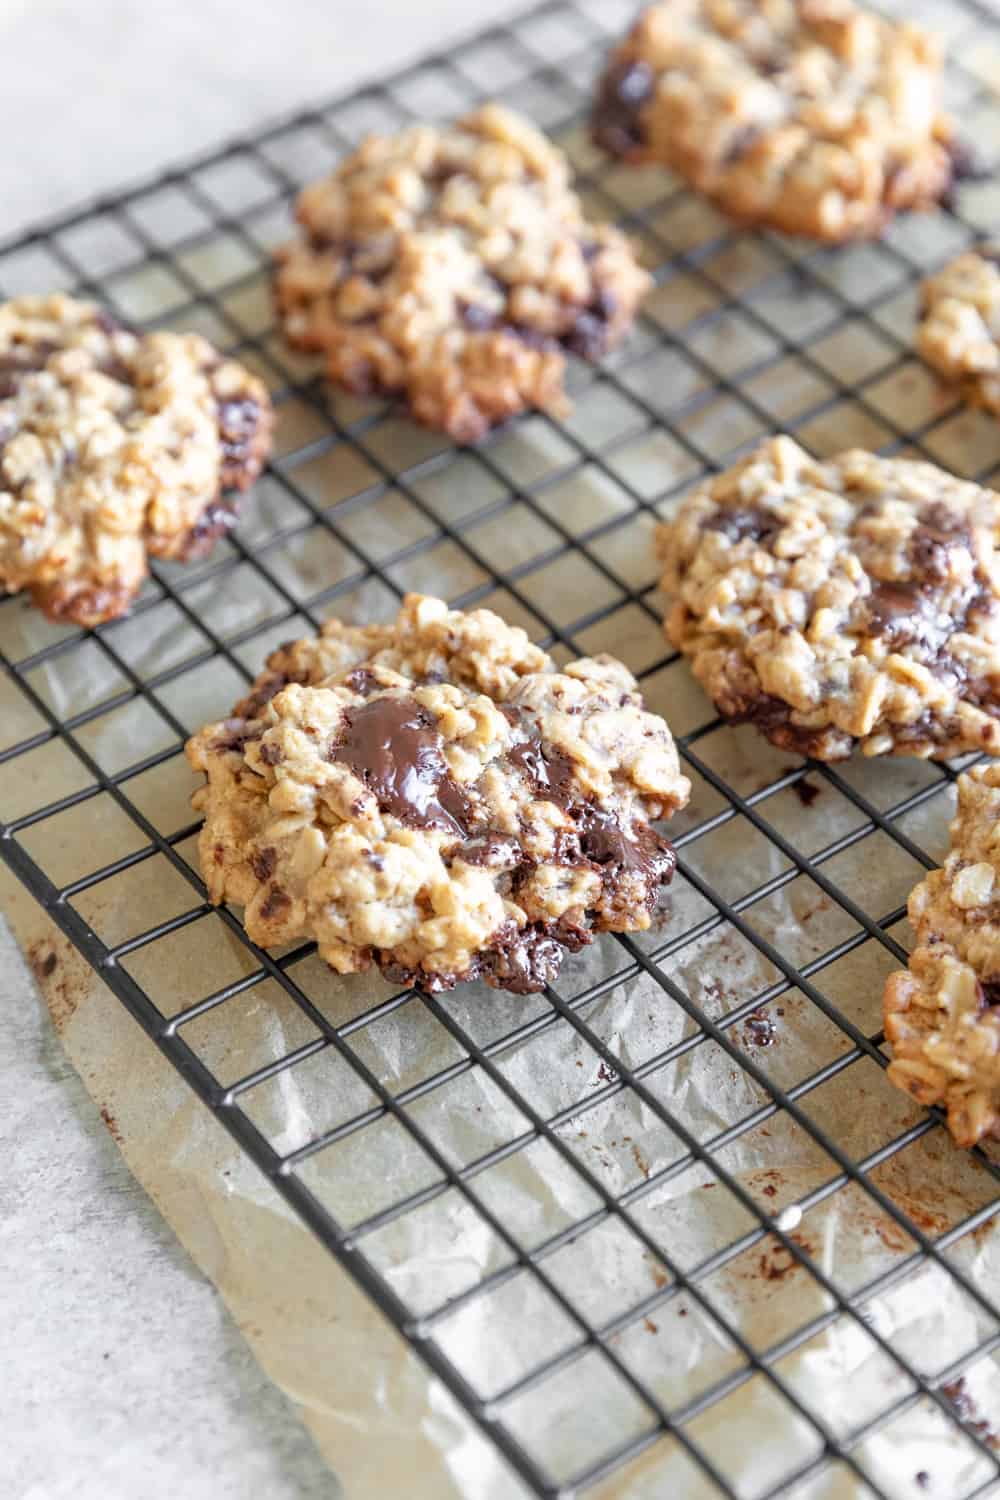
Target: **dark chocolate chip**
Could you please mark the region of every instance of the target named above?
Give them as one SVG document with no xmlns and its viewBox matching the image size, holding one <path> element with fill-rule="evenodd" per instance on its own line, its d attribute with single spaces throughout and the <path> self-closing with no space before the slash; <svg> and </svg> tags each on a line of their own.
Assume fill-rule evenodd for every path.
<svg viewBox="0 0 1000 1500">
<path fill-rule="evenodd" d="M 445 828 L 464 837 L 473 812 L 467 795 L 452 779 L 443 752 L 443 742 L 432 714 L 414 700 L 382 697 L 345 711 L 343 731 L 328 751 L 328 759 L 347 765 L 377 799 L 380 810 L 396 817 L 403 825 L 419 828 Z"/>
<path fill-rule="evenodd" d="M 363 697 L 369 696 L 379 686 L 378 681 L 374 673 L 369 667 L 359 666 L 351 671 L 344 680 L 344 684 L 352 691 Z"/>
<path fill-rule="evenodd" d="M 251 399 L 230 399 L 218 402 L 218 423 L 224 463 L 228 465 L 243 465 L 253 450 L 261 418 L 260 404 Z"/>
<path fill-rule="evenodd" d="M 263 883 L 270 879 L 277 866 L 277 850 L 271 846 L 258 850 L 251 854 L 249 862 L 255 878 Z"/>
<path fill-rule="evenodd" d="M 761 137 L 762 131 L 757 125 L 747 125 L 737 129 L 732 135 L 722 156 L 721 161 L 721 166 L 729 166 L 733 165 L 744 156 Z"/>
<path fill-rule="evenodd" d="M 646 144 L 646 133 L 641 118 L 642 107 L 650 98 L 654 90 L 655 76 L 649 65 L 641 61 L 626 59 L 609 69 L 601 82 L 593 123 L 593 135 L 596 142 L 615 155 L 629 155 Z"/>
<path fill-rule="evenodd" d="M 993 165 L 982 156 L 981 149 L 968 140 L 957 139 L 948 146 L 954 181 L 981 181 L 990 179 L 994 172 Z"/>
<path fill-rule="evenodd" d="M 43 369 L 49 357 L 56 352 L 59 346 L 48 341 L 41 341 L 35 344 L 29 345 L 18 344 L 0 356 L 0 400 L 7 399 L 16 393 L 25 376 Z"/>
<path fill-rule="evenodd" d="M 181 560 L 190 561 L 205 553 L 218 538 L 234 528 L 237 520 L 234 501 L 221 496 L 206 506 L 197 523 L 189 530 L 179 553 Z"/>
<path fill-rule="evenodd" d="M 591 361 L 601 358 L 607 348 L 609 323 L 618 309 L 617 299 L 609 289 L 598 290 L 590 304 L 579 312 L 573 325 L 564 341 L 568 349 L 579 357 Z"/>
<path fill-rule="evenodd" d="M 979 989 L 981 996 L 981 1009 L 992 1008 L 1000 1005 L 1000 976 L 993 978 L 987 979 L 980 982 Z"/>
<path fill-rule="evenodd" d="M 287 893 L 277 886 L 272 886 L 259 910 L 260 917 L 267 920 L 278 915 L 290 906 L 291 900 Z"/>
<path fill-rule="evenodd" d="M 270 742 L 266 742 L 261 745 L 259 753 L 261 761 L 272 767 L 282 763 L 284 757 L 282 749 L 279 745 Z"/>
<path fill-rule="evenodd" d="M 460 313 L 463 324 L 468 330 L 475 332 L 489 331 L 495 328 L 498 320 L 496 315 L 487 308 L 481 305 L 472 303 L 460 303 Z"/>
<path fill-rule="evenodd" d="M 759 507 L 749 507 L 740 509 L 718 511 L 715 515 L 703 523 L 702 530 L 720 533 L 733 543 L 748 539 L 757 542 L 767 542 L 781 531 L 783 523 L 769 512 Z"/>
<path fill-rule="evenodd" d="M 213 749 L 220 751 L 235 751 L 242 752 L 246 744 L 259 740 L 263 734 L 263 728 L 259 723 L 249 722 L 247 716 L 226 720 L 223 725 L 223 731 L 213 743 Z"/>
</svg>

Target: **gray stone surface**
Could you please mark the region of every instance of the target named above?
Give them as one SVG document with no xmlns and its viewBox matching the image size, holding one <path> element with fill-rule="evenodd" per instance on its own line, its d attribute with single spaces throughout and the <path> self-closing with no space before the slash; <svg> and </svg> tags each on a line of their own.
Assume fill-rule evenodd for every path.
<svg viewBox="0 0 1000 1500">
<path fill-rule="evenodd" d="M 180 0 L 0 0 L 0 53 L 4 60 L 4 84 L 0 94 L 0 200 L 3 204 L 0 236 L 157 170 L 310 103 L 324 101 L 355 84 L 378 77 L 496 19 L 497 7 L 488 0 L 301 0 Z"/>
<path fill-rule="evenodd" d="M 339 1489 L 286 1399 L 264 1376 L 210 1284 L 199 1274 L 125 1164 L 89 1096 L 63 1053 L 24 960 L 0 918 L 0 1161 L 0 1324 L 4 1366 L 0 1491 L 6 1500 L 272 1500 L 333 1500 Z"/>
</svg>

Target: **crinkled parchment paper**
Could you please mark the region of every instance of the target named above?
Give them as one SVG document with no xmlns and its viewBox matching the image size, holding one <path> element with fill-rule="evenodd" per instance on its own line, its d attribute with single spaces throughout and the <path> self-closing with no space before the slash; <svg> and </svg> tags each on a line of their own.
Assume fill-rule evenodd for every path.
<svg viewBox="0 0 1000 1500">
<path fill-rule="evenodd" d="M 513 1251 L 473 1206 L 482 1203 L 526 1250 L 601 1207 L 589 1177 L 628 1202 L 631 1225 L 606 1216 L 544 1258 L 543 1272 L 585 1317 L 605 1323 L 636 1303 L 643 1309 L 610 1339 L 615 1356 L 672 1410 L 721 1380 L 731 1388 L 686 1429 L 748 1500 L 822 1453 L 822 1438 L 761 1375 L 739 1379 L 747 1363 L 723 1324 L 763 1354 L 818 1318 L 814 1335 L 783 1350 L 775 1371 L 836 1435 L 846 1437 L 908 1392 L 906 1380 L 873 1335 L 934 1376 L 997 1330 L 991 1316 L 936 1263 L 924 1262 L 860 1301 L 863 1321 L 832 1313 L 830 1297 L 773 1237 L 755 1238 L 697 1280 L 706 1304 L 674 1285 L 650 1241 L 686 1270 L 755 1230 L 754 1216 L 637 1094 L 619 1085 L 613 1060 L 637 1067 L 688 1040 L 644 1085 L 765 1212 L 776 1216 L 845 1296 L 907 1261 L 915 1242 L 859 1187 L 837 1187 L 840 1169 L 802 1125 L 768 1107 L 771 1096 L 609 937 L 567 961 L 559 989 L 568 1000 L 601 980 L 600 995 L 579 1007 L 584 1036 L 539 997 L 516 998 L 473 986 L 363 1019 L 393 992 L 379 977 L 337 978 L 310 956 L 291 964 L 290 976 L 393 1095 L 452 1069 L 406 1107 L 449 1161 L 462 1166 L 523 1135 L 523 1144 L 496 1164 L 362 1237 L 363 1250 L 417 1317 L 513 1262 Z M 265 1369 L 293 1399 L 351 1499 L 510 1500 L 524 1491 L 444 1390 L 292 1213 L 38 908 L 6 875 L 0 892 L 65 1045 L 133 1170 L 235 1315 Z M 824 1081 L 798 1090 L 799 1105 L 917 1226 L 936 1238 L 995 1198 L 995 1177 L 894 1090 L 872 1058 L 846 1059 L 852 1042 L 811 997 L 792 987 L 752 1014 L 779 972 L 679 874 L 641 948 L 659 954 L 668 977 L 715 1021 L 740 1012 L 725 1034 L 773 1083 L 794 1090 L 828 1067 Z M 845 946 L 812 974 L 820 994 L 866 1036 L 879 1032 L 881 986 L 894 959 L 816 884 L 748 821 L 733 817 L 684 845 L 686 866 L 736 904 L 770 882 L 742 918 L 800 967 Z M 241 688 L 231 664 L 201 660 L 197 618 L 231 636 L 284 611 L 246 567 L 184 593 L 195 621 L 167 601 L 107 632 L 115 648 L 142 679 L 190 656 L 195 664 L 156 691 L 186 732 L 223 713 Z M 622 1376 L 594 1349 L 503 1409 L 503 1418 L 540 1462 L 565 1480 L 650 1422 Z M 876 920 L 899 910 L 922 867 L 881 831 L 851 843 L 864 817 L 841 790 L 814 777 L 804 792 L 788 786 L 756 804 L 769 825 L 810 855 L 845 840 L 818 868 Z M 487 1397 L 580 1338 L 575 1324 L 529 1273 L 517 1272 L 435 1325 L 438 1343 Z M 891 1497 L 959 1497 L 991 1476 L 990 1462 L 926 1401 L 918 1401 L 855 1446 L 859 1465 Z M 344 1226 L 357 1225 L 441 1173 L 385 1116 L 302 1162 L 301 1177 Z M 319 1036 L 315 1024 L 266 976 L 182 1028 L 186 1040 L 226 1086 Z M 278 1151 L 288 1152 L 371 1107 L 375 1096 L 329 1047 L 245 1092 L 240 1105 Z M 206 912 L 120 959 L 167 1017 L 255 970 L 254 961 L 216 913 Z M 101 940 L 112 947 L 201 905 L 195 888 L 159 853 L 70 898 Z M 146 837 L 104 793 L 24 829 L 18 838 L 60 886 L 144 846 Z M 34 690 L 64 718 L 121 691 L 124 679 L 93 640 L 52 658 L 28 674 Z M 717 1492 L 673 1440 L 664 1436 L 594 1493 L 640 1500 L 701 1500 Z M 132 701 L 80 726 L 77 739 L 110 772 L 180 740 L 152 706 Z M 9 818 L 47 804 L 91 779 L 67 748 L 47 743 L 6 765 L 0 798 Z M 749 796 L 801 764 L 745 731 L 719 730 L 696 742 L 699 759 Z M 351 574 L 358 562 L 313 530 L 265 553 L 268 564 L 298 599 Z M 187 827 L 193 779 L 179 753 L 122 785 L 137 808 L 166 836 Z M 629 606 L 578 636 L 582 650 L 617 650 L 638 671 L 664 655 L 656 624 Z M 842 766 L 837 774 L 883 808 L 933 785 L 932 766 L 896 762 Z M 546 496 L 571 531 L 628 504 L 607 475 L 585 470 Z M 681 734 L 708 720 L 708 707 L 680 662 L 645 677 L 647 699 Z M 598 603 L 588 564 L 563 562 L 523 588 L 561 622 Z M 492 450 L 524 479 L 566 461 L 559 436 L 543 422 L 525 421 Z M 467 560 L 448 544 L 393 570 L 396 583 L 455 595 L 476 584 Z M 989 1220 L 942 1252 L 989 1296 L 1000 1288 L 1000 1240 Z M 480 1066 L 463 1066 L 463 1037 L 486 1047 L 520 1025 L 520 1033 L 490 1059 L 568 1147 L 564 1161 Z M 607 563 L 635 584 L 654 579 L 647 518 L 637 516 L 601 543 Z M 628 447 L 630 481 L 653 493 L 685 478 L 683 462 L 656 432 Z M 240 535 L 251 546 L 303 517 L 272 480 L 249 498 Z M 1000 1378 L 988 1358 L 971 1367 L 955 1397 L 986 1433 L 1000 1430 Z M 374 503 L 366 548 L 397 550 L 427 521 L 391 492 Z M 951 794 L 943 789 L 904 814 L 899 826 L 934 859 L 945 849 Z M 16 600 L 0 610 L 3 647 L 18 660 L 61 634 Z M 445 517 L 469 511 L 474 470 L 463 459 L 423 481 L 427 503 Z M 297 473 L 328 504 L 370 481 L 336 451 Z M 832 1463 L 789 1493 L 815 1500 L 865 1495 L 861 1479 Z M 17 743 L 42 726 L 18 688 L 0 687 L 2 743 Z M 351 619 L 384 617 L 393 605 L 383 589 L 359 581 L 335 606 Z M 484 554 L 552 545 L 529 516 L 502 536 L 472 535 Z M 724 810 L 724 800 L 696 773 L 692 805 L 673 824 L 679 834 Z M 233 653 L 255 671 L 269 645 L 307 627 L 286 615 Z M 294 402 L 280 416 L 284 452 L 310 437 L 309 413 Z M 777 413 L 800 399 L 797 373 L 768 386 Z M 699 440 L 721 453 L 735 438 L 702 415 Z M 833 429 L 813 437 L 827 452 L 859 438 Z M 877 1152 L 912 1125 L 915 1137 L 881 1163 Z M 487 599 L 532 626 L 515 600 Z M 429 443 L 395 423 L 399 444 Z M 970 416 L 966 449 L 986 430 Z M 361 529 L 366 510 L 352 510 L 343 523 Z M 192 838 L 175 848 L 194 867 Z M 594 422 L 593 390 L 580 403 Z"/>
</svg>

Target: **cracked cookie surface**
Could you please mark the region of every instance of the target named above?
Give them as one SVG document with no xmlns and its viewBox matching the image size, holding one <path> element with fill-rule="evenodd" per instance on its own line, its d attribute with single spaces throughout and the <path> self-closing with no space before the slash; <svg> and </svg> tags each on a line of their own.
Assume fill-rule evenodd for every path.
<svg viewBox="0 0 1000 1500">
<path fill-rule="evenodd" d="M 963 166 L 951 123 L 938 106 L 941 62 L 936 42 L 919 27 L 883 19 L 846 0 L 665 0 L 646 9 L 612 57 L 599 89 L 593 124 L 595 139 L 616 156 L 665 164 L 735 220 L 831 242 L 878 235 L 896 210 L 929 208 L 946 196 Z"/>
<path fill-rule="evenodd" d="M 937 274 L 926 279 L 921 288 L 921 312 L 917 336 L 918 349 L 925 359 L 945 378 L 956 385 L 966 400 L 1000 415 L 1000 244 L 984 243 L 957 257 Z"/>
<path fill-rule="evenodd" d="M 695 674 L 723 716 L 734 722 L 752 722 L 777 745 L 824 760 L 842 759 L 858 746 L 866 755 L 897 754 L 944 758 L 971 750 L 1000 751 L 1000 564 L 1000 494 L 954 478 L 932 465 L 850 451 L 823 463 L 812 459 L 787 436 L 769 440 L 733 469 L 701 484 L 683 501 L 674 520 L 660 528 L 658 543 L 665 565 L 663 588 L 672 601 L 666 624 L 669 639 L 689 658 Z"/>
<path fill-rule="evenodd" d="M 92 626 L 126 611 L 146 576 L 148 555 L 184 560 L 203 555 L 235 519 L 226 490 L 245 488 L 258 473 L 270 444 L 271 412 L 265 385 L 236 362 L 222 358 L 201 336 L 170 333 L 133 334 L 91 303 L 59 295 L 22 298 L 0 305 L 0 587 L 12 593 L 26 588 L 49 617 Z"/>
<path fill-rule="evenodd" d="M 928 874 L 913 890 L 907 910 L 918 941 L 907 970 L 890 975 L 884 994 L 885 1033 L 894 1050 L 888 1078 L 924 1105 L 941 1105 L 947 1112 L 949 1130 L 960 1145 L 971 1146 L 1000 1126 L 1000 764 L 976 766 L 958 779 L 958 811 L 950 830 L 952 847 L 943 867 Z"/>
<path fill-rule="evenodd" d="M 682 806 L 691 791 L 666 724 L 645 709 L 631 673 L 610 657 L 578 660 L 561 671 L 523 633 L 484 609 L 463 614 L 434 599 L 410 594 L 393 624 L 353 627 L 330 620 L 321 637 L 280 648 L 231 719 L 207 726 L 187 744 L 188 759 L 208 780 L 193 800 L 205 816 L 199 857 L 211 900 L 242 903 L 248 935 L 264 947 L 312 937 L 328 964 L 346 974 L 376 965 L 395 981 L 435 991 L 473 978 L 523 994 L 556 978 L 565 950 L 577 950 L 601 931 L 647 928 L 659 888 L 673 874 L 674 852 L 649 822 Z"/>
<path fill-rule="evenodd" d="M 529 407 L 564 413 L 565 350 L 594 361 L 623 337 L 651 280 L 636 261 L 628 239 L 613 226 L 587 223 L 571 187 L 567 160 L 536 128 L 509 110 L 490 104 L 450 127 L 415 125 L 394 136 L 369 138 L 328 177 L 304 189 L 296 205 L 303 237 L 277 251 L 275 297 L 286 336 L 294 346 L 325 354 L 328 377 L 358 394 L 402 394 L 416 419 L 461 441 L 473 441 L 494 425 Z"/>
</svg>

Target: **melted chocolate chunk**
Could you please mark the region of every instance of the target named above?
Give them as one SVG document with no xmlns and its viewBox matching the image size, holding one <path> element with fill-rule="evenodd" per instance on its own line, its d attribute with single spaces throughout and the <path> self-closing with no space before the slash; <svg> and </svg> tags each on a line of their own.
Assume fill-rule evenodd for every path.
<svg viewBox="0 0 1000 1500">
<path fill-rule="evenodd" d="M 304 674 L 292 674 L 278 671 L 268 674 L 254 691 L 241 701 L 237 706 L 237 713 L 244 719 L 258 719 L 262 709 L 281 691 L 292 682 L 300 683 L 306 680 Z M 263 731 L 258 727 L 252 738 L 259 738 Z"/>
<path fill-rule="evenodd" d="M 281 746 L 271 743 L 262 744 L 259 752 L 260 758 L 263 763 L 272 767 L 282 763 L 284 756 Z"/>
<path fill-rule="evenodd" d="M 455 850 L 455 855 L 468 864 L 477 866 L 500 867 L 512 868 L 522 861 L 524 855 L 520 845 L 515 838 L 491 832 L 487 832 L 484 836 L 466 841 Z"/>
<path fill-rule="evenodd" d="M 656 886 L 671 879 L 676 866 L 676 855 L 670 843 L 647 824 L 639 822 L 627 833 L 615 816 L 589 803 L 580 818 L 582 851 L 586 858 L 602 868 L 606 881 L 610 878 L 615 884 L 625 872 L 633 872 L 651 883 L 650 900 L 654 897 Z"/>
<path fill-rule="evenodd" d="M 576 834 L 564 829 L 557 834 L 554 853 L 557 862 L 572 866 L 587 863 L 600 869 L 607 897 L 614 905 L 617 886 L 627 872 L 647 882 L 646 904 L 653 905 L 657 887 L 671 879 L 676 865 L 676 856 L 671 845 L 646 822 L 638 821 L 627 831 L 612 812 L 583 798 L 576 783 L 572 762 L 553 746 L 544 746 L 534 730 L 510 751 L 509 759 L 529 777 L 537 794 L 562 808 L 577 824 Z"/>
<path fill-rule="evenodd" d="M 538 992 L 557 977 L 562 961 L 564 948 L 574 949 L 592 941 L 590 934 L 560 923 L 535 923 L 519 929 L 514 920 L 508 920 L 495 933 L 490 947 L 476 955 L 469 969 L 463 973 L 433 972 L 410 968 L 384 959 L 379 952 L 372 954 L 385 975 L 394 982 L 423 991 L 433 993 L 454 988 L 457 983 L 481 979 L 491 987 L 521 995 Z"/>
<path fill-rule="evenodd" d="M 722 710 L 729 724 L 752 724 L 767 738 L 782 748 L 809 757 L 819 750 L 825 758 L 831 758 L 828 746 L 824 742 L 830 731 L 804 729 L 791 723 L 792 708 L 782 699 L 763 693 L 759 698 Z"/>
<path fill-rule="evenodd" d="M 493 946 L 478 956 L 478 973 L 491 987 L 504 989 L 520 995 L 538 992 L 557 978 L 564 953 L 559 941 L 552 935 L 550 924 L 532 923 L 521 930 L 510 920 L 495 935 Z"/>
<path fill-rule="evenodd" d="M 602 80 L 593 122 L 593 137 L 597 143 L 613 154 L 622 156 L 631 154 L 646 144 L 646 132 L 641 119 L 641 110 L 653 93 L 655 82 L 653 70 L 643 61 L 624 60 L 609 70 Z"/>
<path fill-rule="evenodd" d="M 758 506 L 731 510 L 721 510 L 703 524 L 702 530 L 720 533 L 733 543 L 748 539 L 753 541 L 766 543 L 781 531 L 783 522 L 769 512 Z"/>
<path fill-rule="evenodd" d="M 452 780 L 443 752 L 443 743 L 432 714 L 412 699 L 379 698 L 345 711 L 343 733 L 329 748 L 328 759 L 347 765 L 377 799 L 380 810 L 412 828 L 446 828 L 464 838 L 473 812 L 466 793 Z"/>
<path fill-rule="evenodd" d="M 880 636 L 893 648 L 913 643 L 932 655 L 940 654 L 949 637 L 962 626 L 951 611 L 941 609 L 933 594 L 927 591 L 919 581 L 877 582 L 866 601 L 868 627 L 872 634 Z"/>
<path fill-rule="evenodd" d="M 973 542 L 966 519 L 943 504 L 938 503 L 927 507 L 922 513 L 919 523 L 911 535 L 908 551 L 916 569 L 929 581 L 942 582 L 951 575 L 952 554 L 959 550 L 971 551 Z"/>
<path fill-rule="evenodd" d="M 572 762 L 560 752 L 550 747 L 544 749 L 536 732 L 526 725 L 529 730 L 528 737 L 513 747 L 509 754 L 510 761 L 527 775 L 537 793 L 566 811 L 578 797 L 576 790 Z"/>
</svg>

